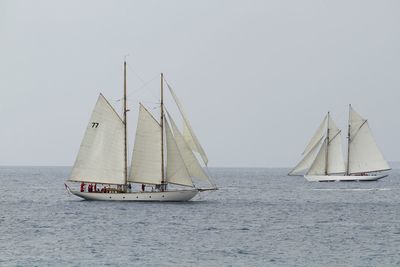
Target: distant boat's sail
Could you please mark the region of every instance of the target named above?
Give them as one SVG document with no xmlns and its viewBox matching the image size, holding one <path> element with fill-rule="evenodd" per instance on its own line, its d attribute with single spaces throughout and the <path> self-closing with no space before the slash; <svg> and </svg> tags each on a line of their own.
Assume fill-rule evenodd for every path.
<svg viewBox="0 0 400 267">
<path fill-rule="evenodd" d="M 161 151 L 161 126 L 143 105 L 140 105 L 138 121 L 133 152 L 132 159 L 130 177 L 129 175 L 128 181 L 138 183 L 157 184 L 161 184 L 162 179 L 161 160 L 162 162 Z"/>
<path fill-rule="evenodd" d="M 322 136 L 315 145 L 311 149 L 308 153 L 304 155 L 303 159 L 290 171 L 288 175 L 293 176 L 299 175 L 303 175 L 305 171 L 306 171 L 310 168 L 314 161 L 316 157 L 320 147 L 321 142 L 323 139 L 323 137 Z"/>
<path fill-rule="evenodd" d="M 329 124 L 329 143 L 327 149 L 328 149 L 327 174 L 342 174 L 346 172 L 344 158 L 343 159 L 342 142 L 341 131 L 337 127 L 335 123 L 332 119 L 330 115 L 328 115 L 329 119 L 328 126 Z"/>
<path fill-rule="evenodd" d="M 367 121 L 363 118 L 350 106 L 350 113 L 349 122 L 350 126 L 349 163 L 349 174 L 356 174 L 356 173 L 381 171 L 390 170 L 390 167 L 384 158 L 382 154 L 377 146 L 373 137 Z"/>
<path fill-rule="evenodd" d="M 327 129 L 328 115 L 326 115 L 323 120 L 306 147 L 303 153 L 302 152 L 303 157 L 301 161 L 298 163 L 294 169 L 290 171 L 289 175 L 293 176 L 298 175 L 302 175 L 306 171 L 310 169 L 313 164 L 313 163 L 316 158 L 320 148 L 321 148 L 321 144 L 326 136 Z"/>
<path fill-rule="evenodd" d="M 318 144 L 323 137 L 326 136 L 327 123 L 328 119 L 328 115 L 326 115 L 324 119 L 311 139 L 305 149 L 302 155 L 306 155 L 307 154 L 314 148 L 316 144 Z"/>
<path fill-rule="evenodd" d="M 325 175 L 345 173 L 345 166 L 342 152 L 341 141 L 341 132 L 336 125 L 328 112 L 328 114 L 320 126 L 307 147 L 313 144 L 315 147 L 306 148 L 305 152 L 307 152 L 302 160 L 289 175 L 298 174 L 308 169 L 307 175 Z M 322 145 L 319 144 L 323 141 Z M 329 137 L 327 135 L 329 131 Z"/>
<path fill-rule="evenodd" d="M 327 139 L 325 139 L 313 163 L 307 173 L 307 175 L 323 175 L 325 174 L 326 166 L 326 158 L 327 152 L 326 154 L 327 146 Z"/>
<path fill-rule="evenodd" d="M 190 177 L 190 175 L 187 169 L 184 161 L 182 157 L 167 120 L 165 120 L 166 132 L 167 154 L 167 159 L 166 178 L 168 183 L 169 183 L 193 187 L 193 183 Z"/>
<path fill-rule="evenodd" d="M 182 116 L 184 124 L 183 131 L 183 137 L 185 141 L 192 151 L 197 151 L 195 152 L 199 153 L 203 160 L 205 165 L 209 164 L 208 163 L 208 158 L 203 149 L 195 134 L 183 109 L 183 107 L 181 103 L 171 87 L 167 82 L 167 85 L 171 93 L 171 94 L 175 101 Z"/>
<path fill-rule="evenodd" d="M 117 184 L 125 184 L 124 147 L 124 123 L 112 107 L 107 101 L 102 94 L 100 94 L 92 114 L 83 139 L 79 152 L 72 170 L 70 181 L 81 181 L 98 183 Z"/>
<path fill-rule="evenodd" d="M 167 113 L 172 128 L 172 132 L 178 148 L 184 162 L 187 170 L 190 175 L 190 177 L 195 177 L 207 181 L 211 183 L 209 177 L 205 172 L 195 156 L 183 138 L 182 134 L 181 133 L 170 115 Z"/>
</svg>

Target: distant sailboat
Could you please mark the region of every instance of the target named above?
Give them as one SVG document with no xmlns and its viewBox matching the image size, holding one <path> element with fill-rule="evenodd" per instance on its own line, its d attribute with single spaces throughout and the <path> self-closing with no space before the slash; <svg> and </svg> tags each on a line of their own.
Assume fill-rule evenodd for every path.
<svg viewBox="0 0 400 267">
<path fill-rule="evenodd" d="M 301 175 L 305 173 L 304 177 L 309 181 L 374 181 L 385 177 L 389 174 L 378 174 L 378 172 L 386 171 L 391 169 L 381 153 L 374 140 L 370 129 L 367 120 L 363 119 L 350 105 L 349 110 L 348 137 L 347 164 L 345 164 L 343 156 L 341 140 L 341 132 L 332 119 L 329 112 L 324 119 L 302 154 L 303 158 L 288 175 Z"/>
<path fill-rule="evenodd" d="M 73 190 L 66 184 L 67 190 L 76 196 L 89 200 L 145 201 L 189 201 L 201 191 L 217 189 L 215 185 L 196 157 L 194 152 L 198 153 L 206 166 L 209 160 L 192 129 L 181 104 L 171 87 L 166 83 L 182 115 L 184 127 L 182 134 L 169 113 L 166 119 L 163 97 L 164 78 L 161 73 L 161 116 L 159 121 L 140 103 L 139 114 L 134 145 L 130 172 L 128 175 L 127 152 L 127 116 L 126 93 L 126 62 L 124 62 L 124 106 L 123 119 L 118 115 L 104 96 L 100 94 L 91 117 L 76 160 L 69 181 L 81 183 L 81 190 Z M 197 188 L 192 181 L 194 177 L 208 182 L 212 186 L 209 188 Z M 144 190 L 134 192 L 130 189 L 132 183 L 142 184 Z M 85 189 L 85 183 L 92 187 L 89 193 Z M 145 185 L 152 187 L 152 191 L 145 191 Z M 170 184 L 179 185 L 174 189 L 169 188 Z M 101 192 L 99 186 L 103 187 Z"/>
</svg>

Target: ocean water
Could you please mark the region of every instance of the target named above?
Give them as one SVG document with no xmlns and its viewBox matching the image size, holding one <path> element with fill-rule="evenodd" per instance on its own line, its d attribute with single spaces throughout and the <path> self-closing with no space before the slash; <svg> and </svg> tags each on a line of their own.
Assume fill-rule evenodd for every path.
<svg viewBox="0 0 400 267">
<path fill-rule="evenodd" d="M 216 168 L 211 171 L 219 187 L 220 191 L 203 193 L 193 201 L 184 203 L 89 202 L 70 195 L 65 191 L 63 183 L 69 176 L 70 167 L 0 167 L 0 266 L 312 266 L 400 266 L 400 170 L 393 170 L 390 176 L 378 182 L 308 183 L 301 177 L 286 177 L 287 169 L 234 169 Z"/>
</svg>

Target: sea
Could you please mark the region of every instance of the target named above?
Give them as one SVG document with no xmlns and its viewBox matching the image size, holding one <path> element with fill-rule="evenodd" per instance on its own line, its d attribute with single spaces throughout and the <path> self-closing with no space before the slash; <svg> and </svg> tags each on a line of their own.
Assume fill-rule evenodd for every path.
<svg viewBox="0 0 400 267">
<path fill-rule="evenodd" d="M 189 203 L 149 203 L 84 201 L 70 194 L 65 190 L 64 181 L 68 179 L 71 167 L 0 167 L 0 266 L 251 266 L 400 266 L 400 170 L 392 170 L 389 177 L 375 182 L 340 182 L 318 183 L 307 182 L 303 177 L 287 177 L 288 169 L 236 168 L 211 168 L 210 172 L 219 187 L 219 191 L 202 193 Z"/>
</svg>

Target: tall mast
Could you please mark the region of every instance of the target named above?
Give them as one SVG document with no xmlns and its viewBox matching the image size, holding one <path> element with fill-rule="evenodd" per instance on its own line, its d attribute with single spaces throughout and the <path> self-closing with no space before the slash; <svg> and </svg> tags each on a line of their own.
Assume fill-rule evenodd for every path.
<svg viewBox="0 0 400 267">
<path fill-rule="evenodd" d="M 349 104 L 349 110 L 348 127 L 348 133 L 347 137 L 348 141 L 348 144 L 347 149 L 348 147 L 347 156 L 347 160 L 346 175 L 349 175 L 349 171 L 350 155 L 350 150 L 351 134 L 350 136 L 351 127 L 350 120 L 351 104 Z"/>
<path fill-rule="evenodd" d="M 164 192 L 165 188 L 164 189 L 165 184 L 164 165 L 164 110 L 163 91 L 163 73 L 161 73 L 161 87 L 160 91 L 161 95 L 161 116 L 160 120 L 161 130 L 161 172 L 162 176 L 161 185 L 162 183 L 161 188 Z"/>
<path fill-rule="evenodd" d="M 328 112 L 327 119 L 327 128 L 326 147 L 325 164 L 325 175 L 328 175 L 328 166 L 329 144 L 330 140 L 329 137 L 330 129 L 329 131 L 329 126 L 330 112 Z"/>
<path fill-rule="evenodd" d="M 125 182 L 125 186 L 127 183 L 127 110 L 126 91 L 127 93 L 126 86 L 126 60 L 124 60 L 124 111 L 123 109 L 124 117 L 124 166 Z"/>
</svg>

